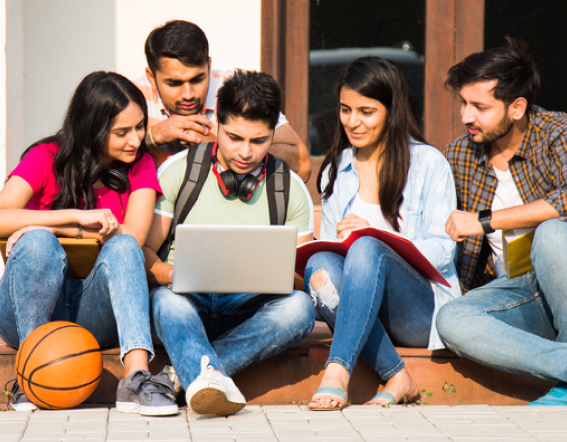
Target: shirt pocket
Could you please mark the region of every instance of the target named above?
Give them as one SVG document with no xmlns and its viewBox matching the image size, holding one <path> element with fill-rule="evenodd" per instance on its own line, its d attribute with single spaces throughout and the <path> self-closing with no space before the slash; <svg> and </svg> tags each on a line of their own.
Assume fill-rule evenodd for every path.
<svg viewBox="0 0 567 442">
<path fill-rule="evenodd" d="M 423 229 L 423 221 L 424 212 L 421 206 L 416 207 L 409 204 L 406 208 L 406 222 L 407 236 L 411 239 L 417 239 L 421 238 Z"/>
</svg>

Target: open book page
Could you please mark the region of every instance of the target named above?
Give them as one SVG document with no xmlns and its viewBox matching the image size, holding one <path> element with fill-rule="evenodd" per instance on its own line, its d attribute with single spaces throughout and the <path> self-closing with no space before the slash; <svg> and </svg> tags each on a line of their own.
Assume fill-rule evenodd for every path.
<svg viewBox="0 0 567 442">
<path fill-rule="evenodd" d="M 321 240 L 312 241 L 302 244 L 297 248 L 296 263 L 296 272 L 303 277 L 306 265 L 309 258 L 316 253 L 323 251 L 330 251 L 345 256 L 353 242 L 359 238 L 365 236 L 371 236 L 383 242 L 389 246 L 411 265 L 429 279 L 440 284 L 451 287 L 445 279 L 406 236 L 394 232 L 388 231 L 373 227 L 362 227 L 351 231 L 350 235 L 343 239 Z"/>
</svg>

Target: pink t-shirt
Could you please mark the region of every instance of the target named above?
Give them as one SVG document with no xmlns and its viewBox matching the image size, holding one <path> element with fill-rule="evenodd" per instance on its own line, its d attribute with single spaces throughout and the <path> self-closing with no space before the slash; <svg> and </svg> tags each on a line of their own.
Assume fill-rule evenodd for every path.
<svg viewBox="0 0 567 442">
<path fill-rule="evenodd" d="M 37 145 L 27 154 L 10 175 L 15 175 L 21 177 L 32 187 L 34 195 L 25 208 L 31 210 L 50 210 L 53 201 L 59 190 L 56 180 L 53 166 L 55 153 L 59 147 L 56 143 Z M 123 224 L 124 216 L 122 210 L 127 211 L 128 198 L 131 193 L 142 188 L 148 188 L 156 190 L 157 198 L 161 198 L 161 191 L 154 162 L 151 156 L 146 153 L 130 168 L 126 170 L 130 183 L 130 191 L 122 194 L 105 187 L 95 190 L 96 209 L 108 208 L 112 211 L 119 223 Z"/>
</svg>

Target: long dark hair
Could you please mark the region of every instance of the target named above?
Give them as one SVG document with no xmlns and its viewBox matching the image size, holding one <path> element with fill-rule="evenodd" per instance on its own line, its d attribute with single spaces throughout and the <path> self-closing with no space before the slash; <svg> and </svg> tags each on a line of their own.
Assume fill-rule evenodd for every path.
<svg viewBox="0 0 567 442">
<path fill-rule="evenodd" d="M 342 88 L 347 87 L 366 97 L 380 101 L 387 109 L 389 118 L 384 129 L 385 148 L 382 154 L 382 163 L 379 179 L 379 199 L 384 218 L 399 232 L 399 208 L 403 200 L 403 190 L 405 186 L 410 163 L 409 136 L 420 142 L 425 142 L 415 122 L 408 103 L 407 87 L 400 68 L 395 62 L 377 57 L 369 56 L 359 58 L 348 64 L 342 72 L 335 87 L 335 92 L 339 97 Z M 323 162 L 317 180 L 317 185 L 320 192 L 322 174 L 326 166 L 330 164 L 328 184 L 322 192 L 324 200 L 332 195 L 342 151 L 351 146 L 339 117 L 336 131 L 331 148 Z"/>
<path fill-rule="evenodd" d="M 144 116 L 144 127 L 147 127 L 147 109 L 145 100 L 140 90 L 128 79 L 114 72 L 97 71 L 86 76 L 75 90 L 67 111 L 62 128 L 54 135 L 43 139 L 31 145 L 23 154 L 22 159 L 35 145 L 47 143 L 57 143 L 59 147 L 54 159 L 54 172 L 60 190 L 52 204 L 53 210 L 75 207 L 79 208 L 84 200 L 84 209 L 91 209 L 95 207 L 94 189 L 93 184 L 102 177 L 103 166 L 101 151 L 116 117 L 121 112 L 132 102 L 140 107 Z M 143 138 L 139 149 L 141 153 L 149 152 Z M 133 163 L 125 165 L 125 169 L 131 167 Z"/>
</svg>

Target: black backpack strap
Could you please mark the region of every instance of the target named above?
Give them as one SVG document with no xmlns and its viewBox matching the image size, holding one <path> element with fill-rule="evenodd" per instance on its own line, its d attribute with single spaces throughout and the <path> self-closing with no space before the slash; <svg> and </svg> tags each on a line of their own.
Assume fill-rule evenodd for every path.
<svg viewBox="0 0 567 442">
<path fill-rule="evenodd" d="M 290 170 L 288 165 L 282 160 L 268 153 L 268 161 L 266 167 L 266 186 L 271 225 L 284 225 L 285 223 L 289 201 L 290 183 Z"/>
<path fill-rule="evenodd" d="M 170 230 L 167 238 L 159 249 L 158 254 L 159 258 L 163 261 L 167 256 L 174 238 L 176 225 L 184 221 L 197 200 L 208 175 L 211 163 L 211 155 L 215 142 L 192 145 L 188 148 L 186 172 L 175 204 L 175 211 Z"/>
</svg>

